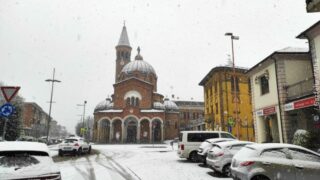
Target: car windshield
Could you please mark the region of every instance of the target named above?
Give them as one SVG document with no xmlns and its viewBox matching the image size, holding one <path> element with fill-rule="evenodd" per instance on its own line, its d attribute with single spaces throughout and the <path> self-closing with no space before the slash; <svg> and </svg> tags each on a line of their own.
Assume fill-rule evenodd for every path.
<svg viewBox="0 0 320 180">
<path fill-rule="evenodd" d="M 3 151 L 5 152 L 0 152 L 0 167 L 4 168 L 5 167 L 19 167 L 17 168 L 25 167 L 38 164 L 41 162 L 37 159 L 40 155 L 40 157 L 46 157 L 50 156 L 45 152 L 29 151 Z"/>
<path fill-rule="evenodd" d="M 68 143 L 73 143 L 79 141 L 76 139 L 65 139 L 65 141 L 63 142 Z"/>
</svg>

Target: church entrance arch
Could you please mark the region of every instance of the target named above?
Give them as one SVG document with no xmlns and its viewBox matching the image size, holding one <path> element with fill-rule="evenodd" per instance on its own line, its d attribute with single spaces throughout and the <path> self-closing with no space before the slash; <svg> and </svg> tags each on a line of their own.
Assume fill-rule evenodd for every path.
<svg viewBox="0 0 320 180">
<path fill-rule="evenodd" d="M 137 133 L 138 121 L 133 117 L 129 117 L 129 118 L 125 120 L 126 134 L 126 142 L 129 143 L 136 143 L 137 141 Z"/>
<path fill-rule="evenodd" d="M 118 143 L 120 143 L 122 140 L 122 121 L 119 119 L 117 119 L 113 121 L 113 142 Z"/>
<path fill-rule="evenodd" d="M 101 121 L 100 119 L 99 126 L 99 142 L 102 143 L 109 143 L 110 131 L 110 121 L 106 119 L 102 119 Z"/>
<path fill-rule="evenodd" d="M 149 143 L 150 141 L 149 142 L 150 138 L 150 123 L 148 119 L 143 119 L 142 121 L 141 119 L 140 126 L 140 142 L 143 143 Z"/>
<path fill-rule="evenodd" d="M 162 138 L 161 139 L 162 135 L 162 131 L 161 128 L 162 122 L 158 119 L 156 119 L 152 121 L 152 125 L 153 137 L 153 141 L 156 142 L 161 142 Z"/>
</svg>

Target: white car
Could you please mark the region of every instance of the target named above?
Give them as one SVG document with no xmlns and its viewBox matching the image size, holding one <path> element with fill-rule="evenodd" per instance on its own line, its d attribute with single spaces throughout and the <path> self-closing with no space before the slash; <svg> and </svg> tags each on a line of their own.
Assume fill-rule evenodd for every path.
<svg viewBox="0 0 320 180">
<path fill-rule="evenodd" d="M 198 150 L 198 154 L 201 158 L 202 162 L 206 165 L 206 160 L 207 154 L 212 148 L 213 147 L 215 146 L 215 143 L 223 142 L 228 141 L 234 141 L 237 139 L 225 138 L 211 138 L 213 139 L 208 139 L 201 143 L 201 144 Z"/>
<path fill-rule="evenodd" d="M 25 179 L 36 179 L 57 180 L 61 180 L 60 170 L 54 162 L 49 154 L 49 150 L 46 144 L 35 142 L 24 142 L 15 141 L 11 142 L 0 142 L 0 180 Z"/>
<path fill-rule="evenodd" d="M 180 158 L 186 158 L 194 162 L 197 162 L 201 160 L 201 158 L 198 154 L 198 149 L 201 143 L 207 139 L 216 138 L 229 138 L 236 139 L 233 135 L 227 132 L 221 131 L 181 131 L 179 137 L 178 149 L 177 153 Z"/>
<path fill-rule="evenodd" d="M 216 143 L 215 145 L 208 153 L 206 161 L 207 161 L 208 166 L 209 166 L 216 171 L 223 174 L 227 176 L 231 176 L 231 172 L 230 168 L 232 159 L 235 154 L 243 147 L 250 144 L 253 144 L 253 142 L 245 141 L 226 141 L 228 142 L 224 142 Z"/>
<path fill-rule="evenodd" d="M 90 154 L 91 152 L 91 145 L 85 142 L 83 138 L 75 137 L 71 137 L 66 139 L 59 145 L 59 156 L 63 156 L 65 154 L 70 154 L 79 155 L 83 153 L 87 153 Z"/>
</svg>

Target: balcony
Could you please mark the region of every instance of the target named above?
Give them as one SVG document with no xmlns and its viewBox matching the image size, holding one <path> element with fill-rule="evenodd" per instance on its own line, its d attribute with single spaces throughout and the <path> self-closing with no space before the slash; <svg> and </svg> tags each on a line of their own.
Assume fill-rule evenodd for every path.
<svg viewBox="0 0 320 180">
<path fill-rule="evenodd" d="M 306 0 L 307 13 L 308 12 L 320 12 L 320 0 Z"/>
<path fill-rule="evenodd" d="M 290 100 L 288 101 L 295 99 L 312 94 L 313 94 L 314 86 L 314 81 L 313 77 L 311 77 L 299 82 L 288 86 L 286 87 L 287 95 L 287 100 Z"/>
</svg>

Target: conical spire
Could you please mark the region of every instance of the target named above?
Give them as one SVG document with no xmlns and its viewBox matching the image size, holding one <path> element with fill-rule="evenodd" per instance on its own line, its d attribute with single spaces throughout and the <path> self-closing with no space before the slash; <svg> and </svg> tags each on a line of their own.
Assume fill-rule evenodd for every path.
<svg viewBox="0 0 320 180">
<path fill-rule="evenodd" d="M 125 24 L 124 24 L 121 34 L 118 44 L 118 46 L 128 46 L 130 47 L 129 39 L 128 36 Z"/>
</svg>

